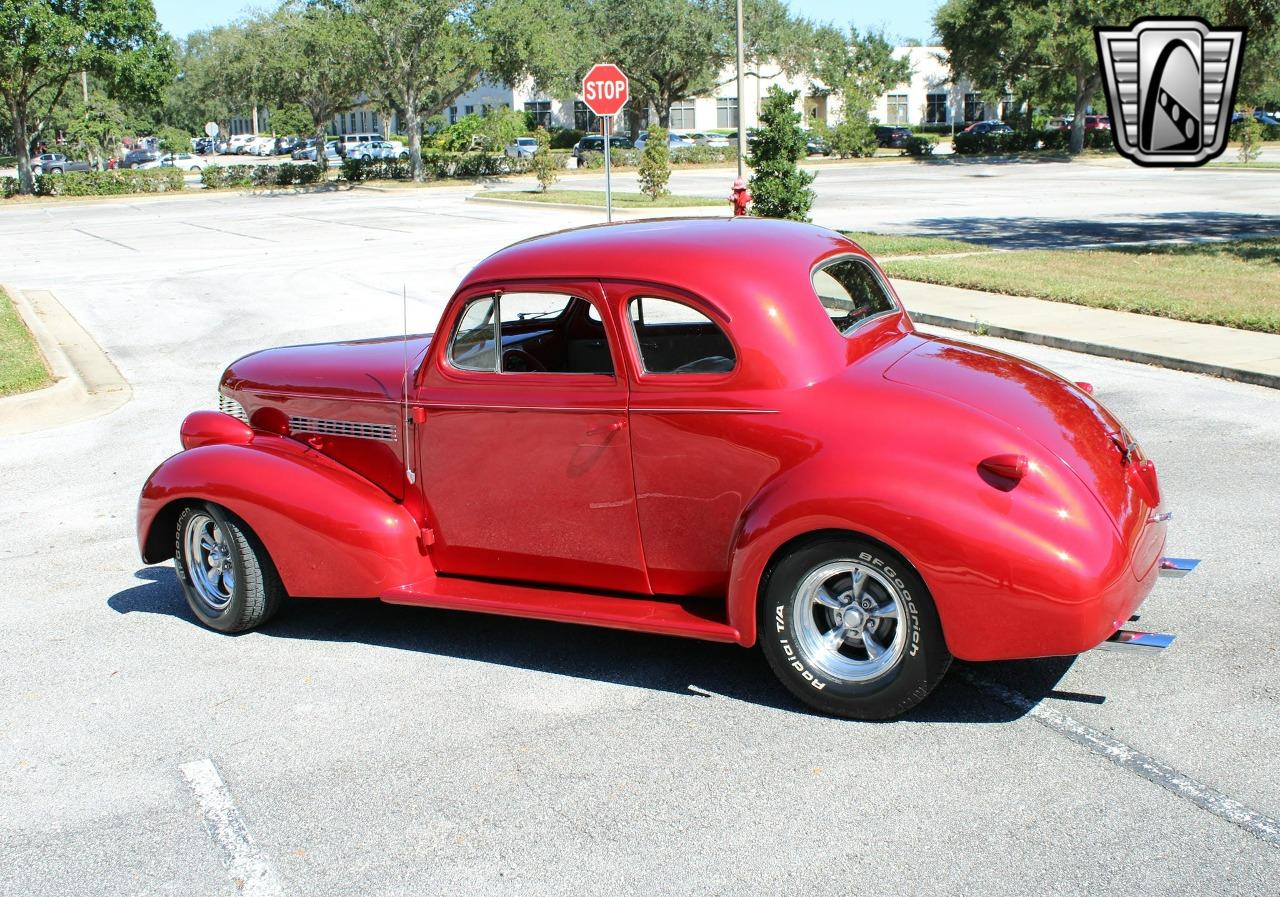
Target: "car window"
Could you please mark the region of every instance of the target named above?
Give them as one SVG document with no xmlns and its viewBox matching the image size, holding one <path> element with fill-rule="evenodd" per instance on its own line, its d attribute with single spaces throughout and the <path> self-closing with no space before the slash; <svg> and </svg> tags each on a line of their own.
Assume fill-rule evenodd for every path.
<svg viewBox="0 0 1280 897">
<path fill-rule="evenodd" d="M 463 370 L 482 371 L 496 371 L 497 367 L 494 336 L 494 310 L 495 302 L 493 297 L 485 297 L 470 301 L 459 318 L 450 350 L 450 359 L 453 365 Z"/>
<path fill-rule="evenodd" d="M 835 327 L 846 336 L 868 318 L 896 309 L 895 304 L 878 276 L 868 263 L 858 258 L 843 258 L 818 268 L 813 275 L 812 281 L 815 292 Z"/>
<path fill-rule="evenodd" d="M 683 302 L 653 296 L 637 296 L 630 300 L 629 311 L 644 369 L 648 373 L 676 374 L 727 373 L 736 367 L 736 357 L 732 344 L 722 329 L 704 313 Z"/>
</svg>

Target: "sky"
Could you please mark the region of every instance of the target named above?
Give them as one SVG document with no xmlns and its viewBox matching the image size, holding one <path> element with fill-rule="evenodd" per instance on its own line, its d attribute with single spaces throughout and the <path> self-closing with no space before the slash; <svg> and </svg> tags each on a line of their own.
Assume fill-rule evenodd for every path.
<svg viewBox="0 0 1280 897">
<path fill-rule="evenodd" d="M 939 0 L 794 0 L 788 0 L 794 12 L 818 21 L 829 21 L 844 25 L 855 22 L 860 29 L 875 28 L 885 31 L 892 39 L 909 38 L 927 41 L 932 30 L 931 19 Z M 193 31 L 229 22 L 251 8 L 261 9 L 273 6 L 270 1 L 248 3 L 243 0 L 153 0 L 161 25 L 170 33 L 181 39 Z"/>
</svg>

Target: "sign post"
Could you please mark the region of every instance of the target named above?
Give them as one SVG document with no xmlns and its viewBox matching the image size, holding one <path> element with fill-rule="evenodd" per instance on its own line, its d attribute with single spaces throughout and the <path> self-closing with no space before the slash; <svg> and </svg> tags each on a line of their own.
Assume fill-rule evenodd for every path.
<svg viewBox="0 0 1280 897">
<path fill-rule="evenodd" d="M 583 96 L 585 105 L 596 115 L 603 119 L 606 214 L 606 221 L 612 221 L 611 174 L 611 140 L 613 119 L 629 99 L 629 79 L 615 64 L 601 63 L 593 66 L 583 78 Z"/>
</svg>

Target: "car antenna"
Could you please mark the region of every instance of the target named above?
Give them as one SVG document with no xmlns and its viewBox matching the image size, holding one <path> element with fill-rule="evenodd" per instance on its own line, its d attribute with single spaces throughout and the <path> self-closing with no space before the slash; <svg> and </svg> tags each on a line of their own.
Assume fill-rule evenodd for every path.
<svg viewBox="0 0 1280 897">
<path fill-rule="evenodd" d="M 402 446 L 405 475 L 408 484 L 413 485 L 416 481 L 416 474 L 412 466 L 410 450 L 410 439 L 411 419 L 409 411 L 409 375 L 410 371 L 408 341 L 407 308 L 407 287 L 402 284 L 402 343 L 403 365 L 402 395 L 403 429 L 404 437 Z"/>
</svg>

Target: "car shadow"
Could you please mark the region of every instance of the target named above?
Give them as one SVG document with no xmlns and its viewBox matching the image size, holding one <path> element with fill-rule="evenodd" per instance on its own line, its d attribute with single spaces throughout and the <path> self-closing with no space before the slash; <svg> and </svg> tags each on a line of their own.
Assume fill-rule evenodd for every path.
<svg viewBox="0 0 1280 897">
<path fill-rule="evenodd" d="M 1003 249 L 1058 249 L 1098 243 L 1142 242 L 1156 240 L 1209 240 L 1240 239 L 1247 235 L 1280 236 L 1280 216 L 1229 212 L 1171 212 L 1150 214 L 1126 220 L 1071 219 L 1030 217 L 944 217 L 913 220 L 909 225 L 910 232 L 920 236 L 938 236 L 991 245 Z"/>
<path fill-rule="evenodd" d="M 358 643 L 482 662 L 661 691 L 702 699 L 718 695 L 778 710 L 811 714 L 777 682 L 760 651 L 709 642 L 526 619 L 384 604 L 372 600 L 314 599 L 289 601 L 277 618 L 258 632 L 263 636 L 319 642 Z M 1015 662 L 971 664 L 959 662 L 931 697 L 901 718 L 886 722 L 1001 723 L 1016 720 L 1044 698 L 1103 702 L 1102 696 L 1080 695 L 1054 689 L 1075 661 L 1074 656 Z M 143 567 L 134 574 L 139 583 L 110 596 L 106 604 L 121 615 L 140 613 L 170 616 L 200 626 L 182 595 L 172 566 Z M 965 681 L 975 677 L 996 682 L 1028 699 L 1028 705 L 1014 707 Z"/>
</svg>

